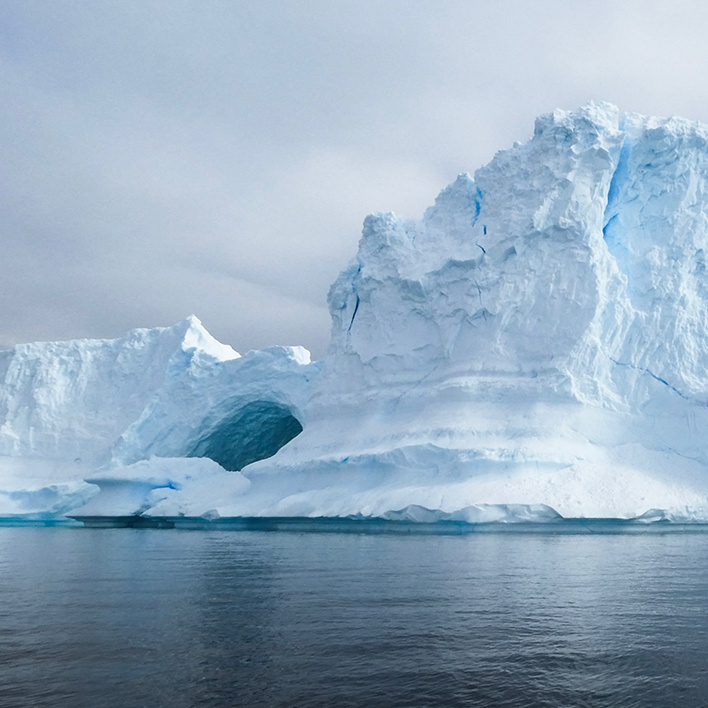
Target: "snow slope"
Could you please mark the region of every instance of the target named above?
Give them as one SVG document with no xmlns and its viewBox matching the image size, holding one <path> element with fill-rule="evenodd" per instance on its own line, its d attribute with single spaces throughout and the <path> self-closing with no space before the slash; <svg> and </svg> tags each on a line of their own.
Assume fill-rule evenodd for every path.
<svg viewBox="0 0 708 708">
<path fill-rule="evenodd" d="M 172 327 L 136 330 L 117 340 L 88 340 L 20 345 L 0 354 L 0 494 L 0 515 L 58 514 L 81 505 L 98 492 L 98 487 L 83 480 L 98 471 L 153 456 L 211 456 L 232 470 L 272 453 L 299 431 L 311 380 L 318 368 L 309 363 L 309 354 L 303 348 L 275 347 L 241 355 L 212 338 L 197 319 L 192 317 Z M 224 446 L 219 436 L 245 413 L 252 425 Z M 253 425 L 265 433 L 254 438 Z"/>
</svg>

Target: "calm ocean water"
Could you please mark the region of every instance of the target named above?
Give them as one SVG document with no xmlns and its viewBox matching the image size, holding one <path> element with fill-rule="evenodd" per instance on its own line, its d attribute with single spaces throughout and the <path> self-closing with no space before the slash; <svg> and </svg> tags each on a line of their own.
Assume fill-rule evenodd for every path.
<svg viewBox="0 0 708 708">
<path fill-rule="evenodd" d="M 235 706 L 708 706 L 708 534 L 390 536 L 345 534 L 0 528 L 0 707 L 74 706 L 99 708 Z"/>
</svg>

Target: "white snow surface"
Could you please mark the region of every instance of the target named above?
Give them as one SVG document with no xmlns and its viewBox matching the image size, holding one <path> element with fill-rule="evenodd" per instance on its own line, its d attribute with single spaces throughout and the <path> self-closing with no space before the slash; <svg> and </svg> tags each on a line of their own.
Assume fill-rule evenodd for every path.
<svg viewBox="0 0 708 708">
<path fill-rule="evenodd" d="M 110 360 L 100 375 L 111 378 L 113 398 L 95 403 L 86 416 L 72 417 L 71 435 L 64 439 L 53 401 L 79 381 L 66 345 L 54 345 L 63 372 L 58 378 L 22 363 L 23 374 L 7 374 L 0 412 L 5 417 L 0 440 L 8 455 L 40 449 L 53 451 L 53 461 L 72 459 L 75 447 L 101 471 L 88 478 L 101 489 L 78 513 L 86 515 L 376 517 L 411 520 L 524 521 L 574 516 L 708 521 L 708 127 L 678 118 L 660 119 L 620 113 L 612 105 L 591 103 L 574 112 L 558 111 L 538 118 L 532 140 L 502 152 L 472 177 L 464 174 L 442 192 L 420 222 L 404 221 L 389 213 L 367 217 L 357 255 L 331 288 L 332 346 L 318 369 L 293 349 L 253 354 L 251 389 L 238 404 L 265 399 L 293 412 L 305 429 L 274 455 L 228 473 L 206 459 L 169 460 L 187 454 L 215 421 L 228 419 L 231 374 L 218 372 L 235 366 L 228 352 L 198 354 L 196 364 L 179 364 L 168 385 L 140 383 L 171 370 L 171 354 L 146 360 L 141 380 L 125 380 L 115 350 L 93 356 Z M 36 392 L 32 410 L 54 411 L 33 428 L 11 404 Z M 284 423 L 272 410 L 247 435 L 257 437 Z M 15 354 L 0 360 L 0 374 L 9 369 Z"/>
</svg>

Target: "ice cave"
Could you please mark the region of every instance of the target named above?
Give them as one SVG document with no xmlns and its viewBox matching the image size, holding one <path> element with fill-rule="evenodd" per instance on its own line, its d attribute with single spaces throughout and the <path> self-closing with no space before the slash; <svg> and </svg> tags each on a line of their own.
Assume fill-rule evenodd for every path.
<svg viewBox="0 0 708 708">
<path fill-rule="evenodd" d="M 232 413 L 206 429 L 192 449 L 186 453 L 185 457 L 208 457 L 229 471 L 238 471 L 250 463 L 271 457 L 282 447 L 302 431 L 302 425 L 287 406 L 271 401 L 257 400 L 240 407 Z"/>
</svg>

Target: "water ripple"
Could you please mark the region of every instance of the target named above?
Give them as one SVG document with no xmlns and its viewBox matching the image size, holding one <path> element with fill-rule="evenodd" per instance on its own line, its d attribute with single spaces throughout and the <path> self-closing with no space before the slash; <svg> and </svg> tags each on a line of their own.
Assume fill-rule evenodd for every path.
<svg viewBox="0 0 708 708">
<path fill-rule="evenodd" d="M 0 537 L 0 705 L 17 707 L 214 706 L 697 706 L 708 704 L 708 534 L 561 536 L 507 535 L 437 536 L 368 536 L 324 534 L 1 528 Z"/>
</svg>

